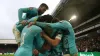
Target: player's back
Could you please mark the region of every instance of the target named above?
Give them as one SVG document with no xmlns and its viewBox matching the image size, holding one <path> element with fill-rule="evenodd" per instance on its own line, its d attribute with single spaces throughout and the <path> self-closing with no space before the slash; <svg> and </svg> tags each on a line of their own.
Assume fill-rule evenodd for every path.
<svg viewBox="0 0 100 56">
<path fill-rule="evenodd" d="M 35 26 L 32 26 L 28 28 L 27 27 L 26 25 L 22 32 L 21 37 L 21 45 L 18 49 L 15 54 L 15 56 L 32 56 L 32 51 L 34 48 L 33 43 L 34 37 L 37 32 L 41 32 L 39 31 L 42 30 L 38 27 L 34 25 Z M 40 30 L 38 30 L 39 28 Z"/>
<path fill-rule="evenodd" d="M 70 54 L 74 54 L 78 52 L 78 51 L 76 47 L 75 38 L 74 31 L 72 26 L 68 21 L 64 21 L 65 26 L 66 25 L 69 32 L 69 34 L 64 36 L 67 38 L 64 38 L 66 40 L 67 39 L 67 42 L 66 47 L 70 49 L 69 50 Z"/>
<path fill-rule="evenodd" d="M 75 37 L 73 28 L 71 24 L 67 21 L 65 21 L 66 26 L 67 24 L 67 28 L 69 32 L 70 33 L 66 36 L 68 36 L 68 41 L 69 47 L 71 47 L 76 46 L 75 41 Z"/>
<path fill-rule="evenodd" d="M 22 32 L 21 37 L 21 45 L 18 49 L 15 54 L 15 56 L 32 56 L 32 52 L 29 51 L 32 51 L 32 45 L 33 47 L 32 43 L 33 39 L 30 37 L 28 37 L 30 34 L 29 30 L 25 27 Z"/>
</svg>

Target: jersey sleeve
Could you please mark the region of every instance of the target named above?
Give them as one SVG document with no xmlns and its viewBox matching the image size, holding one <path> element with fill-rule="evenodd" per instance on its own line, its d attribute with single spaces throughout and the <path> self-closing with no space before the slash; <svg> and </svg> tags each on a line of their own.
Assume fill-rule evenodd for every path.
<svg viewBox="0 0 100 56">
<path fill-rule="evenodd" d="M 36 25 L 41 26 L 46 26 L 46 25 L 56 29 L 67 29 L 68 26 L 62 21 L 54 23 L 48 23 L 40 22 L 36 22 Z"/>
<path fill-rule="evenodd" d="M 23 13 L 27 13 L 34 8 L 32 7 L 28 8 L 20 8 L 18 11 L 18 15 L 19 21 L 22 21 L 24 19 L 22 17 Z"/>
<path fill-rule="evenodd" d="M 48 25 L 49 27 L 48 23 L 42 22 L 36 22 L 36 25 L 42 27 L 43 28 L 47 26 Z"/>
<path fill-rule="evenodd" d="M 55 38 L 56 38 L 60 40 L 62 39 L 62 34 L 57 34 Z"/>
<path fill-rule="evenodd" d="M 56 37 L 54 37 L 60 40 L 62 39 L 62 36 L 63 34 L 61 30 L 58 30 L 56 33 Z"/>
<path fill-rule="evenodd" d="M 58 29 L 67 29 L 69 26 L 64 22 L 66 21 L 59 21 L 61 22 L 52 23 L 48 24 L 53 28 Z"/>
<path fill-rule="evenodd" d="M 36 17 L 32 17 L 32 18 L 27 21 L 29 22 L 33 22 L 37 21 L 37 20 L 39 16 L 34 16 Z"/>
</svg>

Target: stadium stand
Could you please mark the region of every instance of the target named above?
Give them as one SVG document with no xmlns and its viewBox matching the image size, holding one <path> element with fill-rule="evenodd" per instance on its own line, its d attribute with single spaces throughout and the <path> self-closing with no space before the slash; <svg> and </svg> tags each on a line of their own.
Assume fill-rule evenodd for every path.
<svg viewBox="0 0 100 56">
<path fill-rule="evenodd" d="M 61 0 L 60 2 L 53 13 L 52 14 L 53 16 L 58 18 L 62 20 L 66 20 L 70 22 L 71 23 L 73 27 L 75 32 L 76 40 L 77 47 L 80 53 L 81 52 L 100 52 L 100 2 L 99 4 L 100 0 L 87 0 L 89 1 L 85 0 L 84 1 L 82 0 Z M 75 15 L 78 17 L 74 20 L 70 21 L 69 21 L 71 17 L 71 16 Z"/>
<path fill-rule="evenodd" d="M 93 37 L 91 38 L 84 38 L 78 39 L 76 43 L 77 43 L 77 47 L 79 52 L 100 52 L 100 37 Z"/>
<path fill-rule="evenodd" d="M 14 54 L 14 53 L 18 47 L 16 41 L 14 40 L 12 40 L 0 39 L 0 55 L 6 54 L 10 53 L 8 54 Z"/>
</svg>

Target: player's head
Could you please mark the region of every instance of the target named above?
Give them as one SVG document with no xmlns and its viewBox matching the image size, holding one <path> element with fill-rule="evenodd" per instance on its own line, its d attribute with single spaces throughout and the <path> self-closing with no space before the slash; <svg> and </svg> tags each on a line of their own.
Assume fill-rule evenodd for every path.
<svg viewBox="0 0 100 56">
<path fill-rule="evenodd" d="M 49 15 L 40 16 L 37 21 L 44 22 L 46 22 L 51 23 L 51 22 L 53 18 L 52 16 L 48 14 Z"/>
<path fill-rule="evenodd" d="M 39 17 L 37 21 L 50 23 L 54 23 L 59 21 L 59 19 L 57 18 L 52 17 L 54 16 L 47 14 L 49 15 L 46 15 Z"/>
<path fill-rule="evenodd" d="M 59 19 L 54 17 L 51 22 L 51 23 L 55 23 L 61 21 Z"/>
<path fill-rule="evenodd" d="M 39 15 L 43 14 L 45 11 L 49 9 L 50 8 L 46 5 L 48 4 L 43 3 L 39 6 L 38 11 Z"/>
</svg>

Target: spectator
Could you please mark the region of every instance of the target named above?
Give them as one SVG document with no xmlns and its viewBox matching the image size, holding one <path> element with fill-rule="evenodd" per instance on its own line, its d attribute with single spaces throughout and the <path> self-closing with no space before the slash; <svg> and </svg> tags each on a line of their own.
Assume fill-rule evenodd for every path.
<svg viewBox="0 0 100 56">
<path fill-rule="evenodd" d="M 93 38 L 88 38 L 78 39 L 76 43 L 77 43 L 77 47 L 79 52 L 100 52 L 100 37 L 95 37 Z"/>
</svg>

